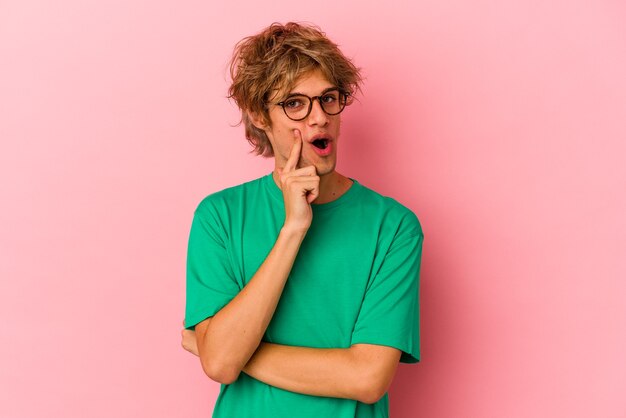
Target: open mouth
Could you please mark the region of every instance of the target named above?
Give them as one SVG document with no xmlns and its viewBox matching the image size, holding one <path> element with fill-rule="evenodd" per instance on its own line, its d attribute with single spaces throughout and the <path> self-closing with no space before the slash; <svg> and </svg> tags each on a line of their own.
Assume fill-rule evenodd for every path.
<svg viewBox="0 0 626 418">
<path fill-rule="evenodd" d="M 313 145 L 318 148 L 323 150 L 327 148 L 329 139 L 321 138 L 313 141 L 312 144 Z"/>
</svg>

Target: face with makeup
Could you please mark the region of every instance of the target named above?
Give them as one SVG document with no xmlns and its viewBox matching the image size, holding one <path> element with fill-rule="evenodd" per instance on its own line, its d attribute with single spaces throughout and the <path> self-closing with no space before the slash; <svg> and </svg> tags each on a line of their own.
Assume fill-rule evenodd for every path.
<svg viewBox="0 0 626 418">
<path fill-rule="evenodd" d="M 314 165 L 320 177 L 334 172 L 336 164 L 337 146 L 340 130 L 340 114 L 332 115 L 327 114 L 322 108 L 319 100 L 313 100 L 311 111 L 304 119 L 296 121 L 289 118 L 280 103 L 285 102 L 285 106 L 290 107 L 299 106 L 298 102 L 289 100 L 295 95 L 307 96 L 311 98 L 319 96 L 324 103 L 330 103 L 333 99 L 328 91 L 336 87 L 325 78 L 321 71 L 315 70 L 301 76 L 287 94 L 270 98 L 268 111 L 271 122 L 269 127 L 257 118 L 252 118 L 256 126 L 265 131 L 273 148 L 276 168 L 284 167 L 298 133 L 302 139 L 302 149 L 297 168 Z M 327 110 L 331 107 L 325 104 Z"/>
</svg>

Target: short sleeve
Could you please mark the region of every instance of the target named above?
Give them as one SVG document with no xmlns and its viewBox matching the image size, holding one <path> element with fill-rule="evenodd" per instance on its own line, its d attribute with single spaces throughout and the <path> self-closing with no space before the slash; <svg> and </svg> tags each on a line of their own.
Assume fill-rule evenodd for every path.
<svg viewBox="0 0 626 418">
<path fill-rule="evenodd" d="M 402 353 L 400 361 L 406 363 L 417 363 L 420 359 L 420 325 L 419 302 L 419 282 L 422 246 L 424 236 L 417 218 L 413 215 L 410 227 L 404 228 L 406 232 L 398 233 L 391 244 L 378 271 L 368 287 L 358 316 L 352 336 L 351 344 L 363 343 L 389 346 L 399 349 Z"/>
<path fill-rule="evenodd" d="M 186 272 L 186 294 L 185 325 L 186 329 L 195 329 L 195 325 L 205 319 L 214 315 L 235 297 L 240 289 L 234 274 L 227 248 L 227 235 L 217 215 L 216 209 L 207 201 L 203 201 L 195 211 L 191 227 L 188 244 Z"/>
</svg>

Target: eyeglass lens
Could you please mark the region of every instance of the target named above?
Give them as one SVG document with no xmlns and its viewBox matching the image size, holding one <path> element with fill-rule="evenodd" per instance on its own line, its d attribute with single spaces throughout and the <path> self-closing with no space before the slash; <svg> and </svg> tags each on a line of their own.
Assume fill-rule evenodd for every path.
<svg viewBox="0 0 626 418">
<path fill-rule="evenodd" d="M 330 90 L 320 96 L 309 98 L 308 96 L 300 95 L 291 96 L 283 102 L 283 107 L 285 112 L 288 117 L 294 120 L 302 120 L 308 116 L 312 108 L 312 104 L 311 100 L 318 100 L 324 112 L 330 115 L 335 115 L 341 112 L 345 106 L 347 97 L 338 90 Z"/>
</svg>

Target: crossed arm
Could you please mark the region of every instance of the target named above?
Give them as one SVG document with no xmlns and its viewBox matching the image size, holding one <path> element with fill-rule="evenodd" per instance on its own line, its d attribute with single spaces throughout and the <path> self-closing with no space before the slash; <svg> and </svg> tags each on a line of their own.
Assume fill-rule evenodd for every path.
<svg viewBox="0 0 626 418">
<path fill-rule="evenodd" d="M 267 384 L 287 390 L 308 395 L 353 399 L 366 403 L 375 403 L 385 394 L 394 376 L 401 354 L 400 350 L 391 347 L 368 344 L 356 344 L 348 348 L 334 348 L 326 349 L 290 346 L 261 342 L 253 355 L 241 371 Z M 196 331 L 183 330 L 183 348 L 199 356 L 196 337 L 204 338 L 211 319 L 209 318 L 196 326 Z"/>
<path fill-rule="evenodd" d="M 183 330 L 183 346 L 198 356 L 204 371 L 212 380 L 225 384 L 234 382 L 242 371 L 251 376 L 272 386 L 308 395 L 346 398 L 373 403 L 383 396 L 392 380 L 400 357 L 400 351 L 394 348 L 367 344 L 356 344 L 349 348 L 324 349 L 288 346 L 264 343 L 262 338 L 273 315 L 292 266 L 306 232 L 284 226 L 281 230 L 274 246 L 263 263 L 247 284 L 230 302 L 214 315 L 196 324 L 195 331 Z M 192 241 L 191 251 L 205 243 Z M 196 266 L 192 265 L 192 273 L 196 270 Z"/>
<path fill-rule="evenodd" d="M 280 345 L 262 342 L 262 338 L 273 315 L 301 244 L 311 224 L 312 214 L 311 202 L 319 196 L 321 181 L 314 166 L 297 168 L 303 140 L 299 131 L 294 130 L 294 142 L 288 159 L 283 168 L 278 168 L 279 184 L 285 203 L 285 222 L 270 253 L 254 275 L 230 302 L 211 317 L 196 324 L 195 331 L 183 330 L 183 347 L 199 356 L 204 371 L 213 380 L 226 384 L 234 382 L 242 371 L 256 379 L 276 387 L 308 395 L 354 399 L 366 403 L 375 403 L 384 395 L 392 380 L 401 355 L 400 349 L 370 344 L 355 344 L 348 348 L 334 348 L 326 349 Z M 201 283 L 202 257 L 208 257 L 205 248 L 223 248 L 218 235 L 209 231 L 213 229 L 209 220 L 203 220 L 198 211 L 198 220 L 194 219 L 189 245 L 188 271 L 193 279 Z"/>
</svg>

